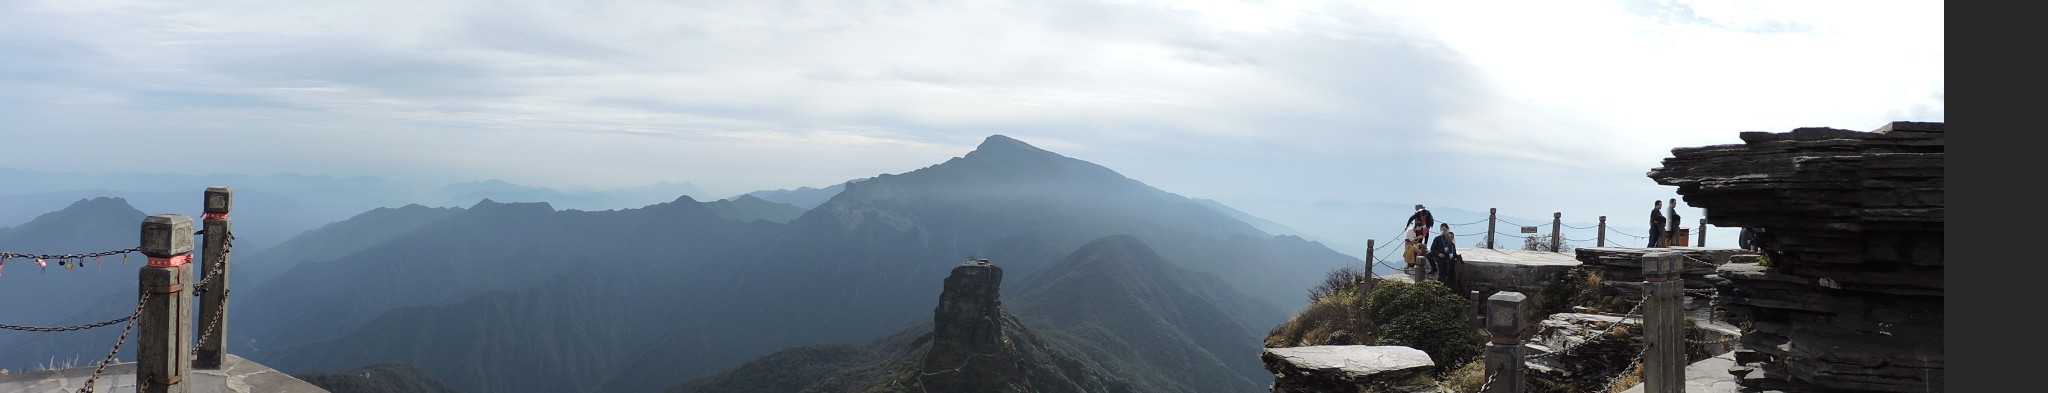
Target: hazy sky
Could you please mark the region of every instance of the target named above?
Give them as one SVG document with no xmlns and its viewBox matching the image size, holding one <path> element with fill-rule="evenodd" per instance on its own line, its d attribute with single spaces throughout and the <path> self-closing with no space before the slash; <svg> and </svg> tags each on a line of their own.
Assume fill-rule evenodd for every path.
<svg viewBox="0 0 2048 393">
<path fill-rule="evenodd" d="M 914 170 L 964 153 L 992 133 L 1104 165 L 1171 192 L 1223 201 L 1257 214 L 1261 206 L 1322 201 L 1416 203 L 1511 211 L 1627 215 L 1676 194 L 1643 176 L 1675 147 L 1737 143 L 1736 133 L 1819 125 L 1867 131 L 1894 120 L 1944 121 L 1944 13 L 1942 1 L 1267 1 L 645 1 L 0 1 L 0 166 L 45 171 L 367 175 L 424 183 L 496 179 L 552 187 L 609 187 L 688 180 L 718 198 L 750 190 L 829 185 L 849 179 Z"/>
</svg>

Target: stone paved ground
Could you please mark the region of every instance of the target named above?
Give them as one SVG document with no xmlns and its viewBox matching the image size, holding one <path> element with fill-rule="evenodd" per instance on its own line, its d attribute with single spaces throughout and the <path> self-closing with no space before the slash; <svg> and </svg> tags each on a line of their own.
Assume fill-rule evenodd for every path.
<svg viewBox="0 0 2048 393">
<path fill-rule="evenodd" d="M 187 383 L 193 383 L 191 393 L 327 393 L 325 390 L 267 367 L 228 353 L 221 370 L 195 370 Z M 0 376 L 0 392 L 15 393 L 65 393 L 78 391 L 95 370 L 92 366 L 59 370 L 32 372 Z M 111 364 L 94 384 L 94 390 L 100 392 L 135 392 L 135 363 Z"/>
<path fill-rule="evenodd" d="M 1692 393 L 1741 393 L 1756 392 L 1752 390 L 1745 390 L 1736 382 L 1737 378 L 1726 370 L 1735 365 L 1732 353 L 1727 353 L 1689 365 L 1685 370 L 1685 392 Z M 1623 393 L 1644 393 L 1644 386 L 1638 384 Z"/>
</svg>

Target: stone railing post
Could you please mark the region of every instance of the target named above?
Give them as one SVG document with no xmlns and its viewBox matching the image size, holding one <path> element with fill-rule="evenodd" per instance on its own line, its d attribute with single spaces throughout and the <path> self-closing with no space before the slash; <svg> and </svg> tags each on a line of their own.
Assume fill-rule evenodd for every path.
<svg viewBox="0 0 2048 393">
<path fill-rule="evenodd" d="M 136 356 L 137 391 L 144 393 L 187 393 L 191 384 L 181 383 L 190 371 L 187 337 L 191 334 L 191 304 L 185 287 L 190 277 L 184 266 L 190 262 L 193 248 L 193 222 L 188 216 L 174 214 L 161 214 L 145 218 L 141 226 L 140 251 L 148 257 L 148 263 L 139 273 L 140 291 L 149 295 L 136 321 L 138 329 Z"/>
<path fill-rule="evenodd" d="M 1707 224 L 1705 218 L 1699 219 L 1695 231 L 1698 238 L 1697 247 L 1705 247 L 1706 239 L 1706 232 Z"/>
<path fill-rule="evenodd" d="M 1523 329 L 1523 306 L 1526 296 L 1518 292 L 1502 291 L 1487 298 L 1486 328 L 1491 337 L 1485 351 L 1485 393 L 1518 393 L 1523 391 L 1525 383 L 1523 347 L 1518 337 Z"/>
<path fill-rule="evenodd" d="M 1409 269 L 1411 273 L 1411 276 L 1415 283 L 1421 283 L 1427 276 L 1424 271 L 1428 268 L 1427 255 L 1416 255 L 1412 263 L 1413 268 Z"/>
<path fill-rule="evenodd" d="M 1550 248 L 1552 252 L 1561 252 L 1561 212 L 1553 212 L 1553 220 L 1551 248 Z"/>
<path fill-rule="evenodd" d="M 1596 247 L 1605 247 L 1605 231 L 1607 233 L 1606 218 L 1604 215 L 1599 217 L 1599 222 L 1597 230 L 1598 232 L 1596 236 Z"/>
<path fill-rule="evenodd" d="M 1497 208 L 1489 208 L 1488 229 L 1487 228 L 1486 240 L 1487 248 L 1492 249 L 1496 248 L 1495 243 L 1495 236 L 1497 216 Z"/>
<path fill-rule="evenodd" d="M 1686 366 L 1683 339 L 1689 326 L 1684 326 L 1683 282 L 1680 274 L 1684 266 L 1684 256 L 1675 252 L 1656 252 L 1642 256 L 1643 291 L 1648 296 L 1643 307 L 1645 352 L 1643 362 L 1644 393 L 1680 393 L 1684 391 L 1684 379 L 1683 370 Z"/>
<path fill-rule="evenodd" d="M 1365 275 L 1372 277 L 1376 276 L 1376 274 L 1372 273 L 1374 266 L 1374 253 L 1376 249 L 1374 239 L 1368 239 L 1368 248 L 1364 258 L 1365 264 Z"/>
<path fill-rule="evenodd" d="M 201 291 L 198 323 L 202 324 L 199 332 L 205 336 L 196 339 L 202 344 L 197 350 L 192 368 L 215 371 L 221 368 L 227 325 L 225 300 L 229 291 L 229 262 L 227 256 L 227 238 L 231 230 L 229 216 L 232 200 L 232 191 L 230 187 L 217 186 L 205 189 L 203 203 L 204 247 L 202 257 L 198 262 L 200 277 L 212 277 L 205 286 L 196 290 Z"/>
</svg>

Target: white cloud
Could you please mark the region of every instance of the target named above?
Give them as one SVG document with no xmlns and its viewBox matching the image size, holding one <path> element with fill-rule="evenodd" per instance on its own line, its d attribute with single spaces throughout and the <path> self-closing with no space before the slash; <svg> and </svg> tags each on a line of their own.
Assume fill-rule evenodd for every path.
<svg viewBox="0 0 2048 393">
<path fill-rule="evenodd" d="M 155 148 L 197 149 L 196 138 L 231 140 L 248 150 L 194 162 L 195 170 L 233 172 L 291 171 L 468 180 L 493 177 L 551 186 L 619 186 L 675 179 L 726 192 L 814 185 L 922 167 L 963 153 L 987 134 L 1001 133 L 1110 167 L 1174 192 L 1224 200 L 1280 195 L 1307 200 L 1392 201 L 1425 197 L 1509 206 L 1484 191 L 1506 189 L 1530 210 L 1598 210 L 1662 192 L 1640 175 L 1675 147 L 1734 142 L 1737 131 L 1783 131 L 1803 125 L 1871 129 L 1889 120 L 1939 120 L 1944 112 L 1941 2 L 1405 1 L 1147 1 L 915 2 L 865 1 L 559 2 L 555 1 L 343 2 L 16 2 L 0 9 L 0 141 L 46 148 L 93 148 L 131 154 Z M 131 170 L 148 164 L 118 159 L 60 164 L 0 155 L 0 166 Z M 1558 172 L 1616 195 L 1587 197 L 1530 180 Z"/>
</svg>

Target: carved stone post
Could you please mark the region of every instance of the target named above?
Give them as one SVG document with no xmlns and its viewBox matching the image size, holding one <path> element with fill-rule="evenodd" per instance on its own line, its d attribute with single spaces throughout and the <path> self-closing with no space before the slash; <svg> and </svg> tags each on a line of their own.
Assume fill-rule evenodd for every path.
<svg viewBox="0 0 2048 393">
<path fill-rule="evenodd" d="M 1643 305 L 1645 353 L 1643 379 L 1646 393 L 1681 393 L 1685 390 L 1683 370 L 1686 365 L 1683 338 L 1688 327 L 1684 325 L 1683 281 L 1680 275 L 1684 266 L 1684 255 L 1674 252 L 1655 252 L 1642 257 L 1643 290 L 1648 297 Z"/>
<path fill-rule="evenodd" d="M 1497 208 L 1489 208 L 1488 229 L 1487 228 L 1486 242 L 1488 250 L 1496 248 L 1495 243 L 1495 236 L 1497 216 Z"/>
<path fill-rule="evenodd" d="M 206 335 L 197 339 L 202 345 L 197 349 L 193 369 L 216 370 L 221 368 L 227 325 L 226 300 L 229 290 L 229 267 L 227 238 L 231 230 L 228 214 L 231 208 L 232 190 L 227 186 L 208 187 L 204 194 L 204 251 L 199 262 L 201 277 L 212 277 L 203 287 L 196 290 L 202 291 L 199 303 L 200 312 L 198 321 L 201 325 L 200 333 Z"/>
<path fill-rule="evenodd" d="M 148 263 L 139 273 L 140 291 L 149 294 L 136 323 L 138 330 L 136 377 L 139 393 L 187 393 L 191 384 L 183 383 L 191 368 L 187 338 L 191 333 L 191 302 L 185 287 L 190 276 L 185 267 L 190 261 L 193 248 L 193 222 L 188 216 L 174 214 L 161 214 L 145 218 L 141 226 L 140 251 L 148 257 Z"/>
<path fill-rule="evenodd" d="M 1485 393 L 1522 393 L 1525 385 L 1523 347 L 1518 336 L 1523 329 L 1522 316 L 1526 296 L 1518 292 L 1502 291 L 1487 298 L 1486 328 L 1491 337 L 1485 351 L 1485 372 L 1487 381 Z"/>
<path fill-rule="evenodd" d="M 1705 247 L 1706 239 L 1706 232 L 1707 224 L 1705 218 L 1699 219 L 1695 231 L 1698 238 L 1697 247 Z"/>
<path fill-rule="evenodd" d="M 1607 231 L 1606 220 L 1606 216 L 1599 216 L 1598 234 L 1596 236 L 1596 247 L 1605 247 L 1605 232 Z"/>
<path fill-rule="evenodd" d="M 1377 276 L 1373 272 L 1374 265 L 1375 239 L 1368 239 L 1368 248 L 1364 258 L 1366 268 L 1365 269 L 1365 274 L 1369 277 Z"/>
</svg>

